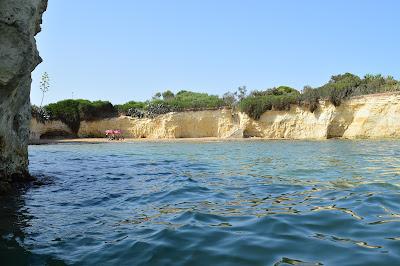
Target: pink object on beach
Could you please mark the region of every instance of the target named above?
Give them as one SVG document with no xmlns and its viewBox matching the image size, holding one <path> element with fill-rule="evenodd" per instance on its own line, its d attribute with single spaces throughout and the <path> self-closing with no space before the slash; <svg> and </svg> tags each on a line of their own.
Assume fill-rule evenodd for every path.
<svg viewBox="0 0 400 266">
<path fill-rule="evenodd" d="M 122 131 L 120 130 L 105 130 L 105 131 L 106 138 L 107 136 L 109 140 L 119 140 L 124 139 L 123 134 L 122 136 Z"/>
</svg>

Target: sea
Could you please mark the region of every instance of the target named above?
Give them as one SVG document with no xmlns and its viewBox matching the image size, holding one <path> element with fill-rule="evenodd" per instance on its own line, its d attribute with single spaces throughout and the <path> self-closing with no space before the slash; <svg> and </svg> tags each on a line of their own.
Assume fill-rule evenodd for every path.
<svg viewBox="0 0 400 266">
<path fill-rule="evenodd" d="M 204 141 L 157 141 L 115 142 L 91 144 L 73 143 L 29 146 L 30 173 L 39 179 L 32 184 L 18 189 L 13 196 L 3 197 L 0 202 L 0 265 L 273 265 L 400 265 L 400 140 L 341 140 L 307 141 L 277 140 Z"/>
</svg>

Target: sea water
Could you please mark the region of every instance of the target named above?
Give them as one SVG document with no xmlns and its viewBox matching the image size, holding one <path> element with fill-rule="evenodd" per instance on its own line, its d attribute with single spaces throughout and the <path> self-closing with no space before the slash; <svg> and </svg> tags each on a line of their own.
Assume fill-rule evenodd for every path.
<svg viewBox="0 0 400 266">
<path fill-rule="evenodd" d="M 400 141 L 353 141 L 331 140 L 327 141 L 277 141 L 147 142 L 88 144 L 65 144 L 34 146 L 29 147 L 30 172 L 45 183 L 24 189 L 15 197 L 3 201 L 0 222 L 1 234 L 0 252 L 2 265 L 22 264 L 41 265 L 230 265 L 400 265 Z"/>
</svg>

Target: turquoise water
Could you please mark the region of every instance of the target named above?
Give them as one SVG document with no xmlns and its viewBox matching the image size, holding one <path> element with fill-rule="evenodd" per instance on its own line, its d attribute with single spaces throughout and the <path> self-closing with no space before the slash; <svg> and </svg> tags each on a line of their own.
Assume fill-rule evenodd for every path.
<svg viewBox="0 0 400 266">
<path fill-rule="evenodd" d="M 159 143 L 148 142 L 103 144 L 62 144 L 30 147 L 31 172 L 43 179 L 46 185 L 24 189 L 18 197 L 10 199 L 0 218 L 2 237 L 0 254 L 7 263 L 99 265 L 400 265 L 400 141 L 345 141 L 334 140 L 321 142 L 305 141 L 248 141 L 197 143 L 193 142 Z"/>
</svg>

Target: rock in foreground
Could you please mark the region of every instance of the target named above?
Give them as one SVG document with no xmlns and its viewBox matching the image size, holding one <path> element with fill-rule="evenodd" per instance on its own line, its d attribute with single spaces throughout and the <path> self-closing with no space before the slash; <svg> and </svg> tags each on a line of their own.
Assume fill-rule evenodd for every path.
<svg viewBox="0 0 400 266">
<path fill-rule="evenodd" d="M 34 36 L 40 31 L 41 17 L 47 6 L 47 0 L 0 0 L 0 126 L 0 191 L 6 190 L 13 181 L 25 180 L 29 178 L 28 167 L 28 160 L 27 147 L 29 135 L 30 107 L 30 98 L 31 72 L 42 61 L 38 53 Z"/>
</svg>

